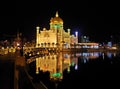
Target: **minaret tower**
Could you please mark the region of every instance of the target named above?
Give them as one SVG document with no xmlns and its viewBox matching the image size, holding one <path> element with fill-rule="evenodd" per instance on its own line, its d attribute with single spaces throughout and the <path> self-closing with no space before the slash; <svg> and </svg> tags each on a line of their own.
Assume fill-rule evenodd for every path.
<svg viewBox="0 0 120 89">
<path fill-rule="evenodd" d="M 40 27 L 37 26 L 36 29 L 36 47 L 39 47 L 40 43 L 39 45 L 39 31 Z"/>
<path fill-rule="evenodd" d="M 76 45 L 78 42 L 78 32 L 76 30 L 75 34 L 76 38 Z"/>
</svg>

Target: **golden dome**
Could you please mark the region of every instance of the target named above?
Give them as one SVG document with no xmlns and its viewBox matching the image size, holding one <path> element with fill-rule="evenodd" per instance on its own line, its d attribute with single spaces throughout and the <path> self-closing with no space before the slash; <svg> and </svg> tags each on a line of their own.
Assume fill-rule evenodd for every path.
<svg viewBox="0 0 120 89">
<path fill-rule="evenodd" d="M 51 21 L 53 23 L 57 22 L 57 23 L 61 22 L 59 23 L 63 23 L 63 21 L 59 16 L 57 11 L 56 14 L 54 18 L 51 18 L 50 22 Z"/>
</svg>

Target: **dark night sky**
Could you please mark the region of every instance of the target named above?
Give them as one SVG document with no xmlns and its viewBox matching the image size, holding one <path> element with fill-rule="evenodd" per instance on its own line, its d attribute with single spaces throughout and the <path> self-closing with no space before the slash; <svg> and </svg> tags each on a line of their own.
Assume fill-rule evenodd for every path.
<svg viewBox="0 0 120 89">
<path fill-rule="evenodd" d="M 108 39 L 111 35 L 120 35 L 120 24 L 119 20 L 120 20 L 119 8 L 120 6 L 117 0 L 112 1 L 108 0 L 109 1 L 103 0 L 94 0 L 96 1 L 91 0 L 87 1 L 88 0 L 43 0 L 45 1 L 39 0 L 31 0 L 25 1 L 27 0 L 21 1 L 23 0 L 18 0 L 16 1 L 15 10 L 15 14 L 13 15 L 5 15 L 4 18 L 5 18 L 4 23 L 9 26 L 6 27 L 6 30 L 7 29 L 15 27 L 15 29 L 13 29 L 9 30 L 9 34 L 13 34 L 18 30 L 23 33 L 25 37 L 29 38 L 32 37 L 34 38 L 35 36 L 35 31 L 36 33 L 35 27 L 39 25 L 41 28 L 46 27 L 48 30 L 49 28 L 49 24 L 50 18 L 55 16 L 56 11 L 60 12 L 59 13 L 59 16 L 63 19 L 64 23 L 64 29 L 70 28 L 72 31 L 71 33 L 73 34 L 75 30 L 79 31 L 79 36 L 82 35 L 86 35 L 90 36 L 91 40 L 96 41 L 104 41 Z M 3 33 L 6 34 L 6 32 L 4 29 Z M 15 20 L 11 19 L 15 16 Z"/>
</svg>

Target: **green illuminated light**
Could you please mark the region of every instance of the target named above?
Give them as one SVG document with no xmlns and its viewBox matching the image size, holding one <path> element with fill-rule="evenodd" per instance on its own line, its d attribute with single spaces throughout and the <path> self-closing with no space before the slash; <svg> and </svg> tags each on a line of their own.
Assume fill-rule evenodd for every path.
<svg viewBox="0 0 120 89">
<path fill-rule="evenodd" d="M 60 77 L 61 75 L 61 73 L 53 73 L 52 76 L 55 77 Z"/>
<path fill-rule="evenodd" d="M 70 64 L 73 66 L 76 64 L 73 62 Z"/>
</svg>

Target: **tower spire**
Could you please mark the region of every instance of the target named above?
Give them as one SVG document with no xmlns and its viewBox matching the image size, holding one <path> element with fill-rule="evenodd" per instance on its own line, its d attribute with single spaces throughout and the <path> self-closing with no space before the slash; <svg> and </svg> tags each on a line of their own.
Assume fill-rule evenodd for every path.
<svg viewBox="0 0 120 89">
<path fill-rule="evenodd" d="M 54 16 L 59 17 L 58 12 L 59 11 L 56 11 L 56 15 Z"/>
</svg>

